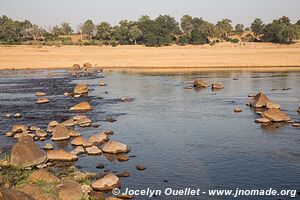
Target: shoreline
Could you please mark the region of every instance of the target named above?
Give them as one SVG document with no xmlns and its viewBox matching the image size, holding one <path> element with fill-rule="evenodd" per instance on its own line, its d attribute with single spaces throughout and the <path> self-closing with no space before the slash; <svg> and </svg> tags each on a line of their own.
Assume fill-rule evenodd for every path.
<svg viewBox="0 0 300 200">
<path fill-rule="evenodd" d="M 39 69 L 66 69 L 70 68 L 75 64 L 90 63 L 97 68 L 101 68 L 105 71 L 132 72 L 143 73 L 180 73 L 230 71 L 257 71 L 261 72 L 296 71 L 300 71 L 300 43 L 289 45 L 282 45 L 267 43 L 250 43 L 240 44 L 223 43 L 213 46 L 206 45 L 198 46 L 176 46 L 178 45 L 163 47 L 147 47 L 136 45 L 127 45 L 115 47 L 105 46 L 60 46 L 62 47 L 46 46 L 39 47 L 33 46 L 0 46 L 0 70 Z"/>
</svg>

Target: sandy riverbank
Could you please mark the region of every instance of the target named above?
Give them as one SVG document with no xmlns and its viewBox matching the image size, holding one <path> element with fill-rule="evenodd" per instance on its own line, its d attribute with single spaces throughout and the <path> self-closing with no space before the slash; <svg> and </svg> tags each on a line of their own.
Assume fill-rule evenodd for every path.
<svg viewBox="0 0 300 200">
<path fill-rule="evenodd" d="M 278 71 L 279 70 L 287 71 L 294 70 L 300 71 L 300 43 L 289 45 L 281 45 L 265 43 L 248 43 L 244 45 L 223 43 L 211 47 L 207 45 L 201 46 L 172 46 L 168 47 L 152 48 L 140 46 L 125 46 L 111 47 L 105 46 L 101 47 L 97 46 L 71 46 L 53 47 L 45 46 L 41 47 L 31 46 L 0 46 L 0 69 L 13 68 L 17 69 L 34 68 L 66 68 L 70 67 L 75 63 L 81 64 L 88 62 L 100 67 L 108 70 L 146 72 L 178 72 L 234 70 Z"/>
</svg>

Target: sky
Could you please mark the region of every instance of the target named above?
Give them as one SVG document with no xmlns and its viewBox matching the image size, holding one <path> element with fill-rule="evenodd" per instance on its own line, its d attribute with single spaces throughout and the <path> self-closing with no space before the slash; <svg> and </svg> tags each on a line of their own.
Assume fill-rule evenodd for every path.
<svg viewBox="0 0 300 200">
<path fill-rule="evenodd" d="M 44 27 L 54 26 L 64 21 L 70 22 L 74 29 L 81 23 L 88 19 L 92 19 L 96 25 L 105 20 L 115 26 L 121 19 L 136 20 L 142 15 L 148 15 L 152 18 L 156 17 L 160 14 L 168 14 L 174 17 L 179 21 L 182 15 L 188 14 L 195 17 L 200 17 L 214 23 L 221 19 L 228 18 L 232 20 L 233 24 L 242 23 L 248 27 L 256 17 L 260 18 L 265 22 L 270 22 L 274 19 L 284 15 L 289 17 L 294 22 L 300 19 L 300 0 L 0 0 L 0 15 L 5 15 L 17 20 L 23 20 L 27 19 L 34 23 Z"/>
</svg>

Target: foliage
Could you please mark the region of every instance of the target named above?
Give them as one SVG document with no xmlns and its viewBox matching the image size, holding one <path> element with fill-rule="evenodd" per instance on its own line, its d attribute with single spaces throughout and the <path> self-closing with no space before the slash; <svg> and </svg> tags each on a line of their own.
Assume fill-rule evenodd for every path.
<svg viewBox="0 0 300 200">
<path fill-rule="evenodd" d="M 251 29 L 254 34 L 256 38 L 263 33 L 265 25 L 264 25 L 262 20 L 258 18 L 256 18 L 253 22 L 252 24 L 251 22 Z"/>
</svg>

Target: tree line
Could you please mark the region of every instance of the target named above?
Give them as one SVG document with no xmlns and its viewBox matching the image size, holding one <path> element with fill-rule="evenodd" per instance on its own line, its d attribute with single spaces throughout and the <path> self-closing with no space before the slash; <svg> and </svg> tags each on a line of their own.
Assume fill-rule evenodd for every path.
<svg viewBox="0 0 300 200">
<path fill-rule="evenodd" d="M 173 16 L 165 15 L 161 15 L 154 19 L 146 15 L 142 16 L 136 21 L 121 20 L 118 25 L 113 26 L 107 22 L 102 22 L 96 25 L 92 20 L 88 20 L 78 26 L 77 33 L 73 30 L 69 23 L 65 22 L 53 27 L 45 28 L 31 23 L 29 20 L 21 21 L 14 20 L 4 15 L 0 19 L 0 44 L 53 44 L 53 42 L 59 42 L 62 44 L 73 44 L 94 45 L 98 44 L 109 45 L 129 45 L 140 44 L 148 46 L 167 46 L 173 44 L 183 45 L 190 44 L 195 45 L 210 44 L 212 45 L 218 42 L 228 41 L 233 43 L 244 42 L 269 42 L 285 44 L 290 44 L 300 38 L 300 20 L 294 23 L 286 16 L 273 20 L 271 23 L 264 23 L 261 19 L 257 18 L 252 22 L 250 27 L 246 27 L 242 24 L 232 25 L 231 19 L 224 19 L 219 21 L 215 24 L 200 18 L 184 15 L 178 23 Z M 82 37 L 77 44 L 71 41 L 71 36 L 75 34 L 79 34 L 86 37 L 83 41 Z"/>
</svg>

